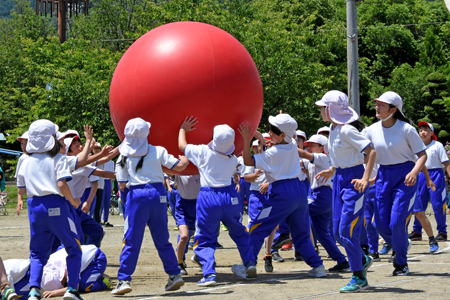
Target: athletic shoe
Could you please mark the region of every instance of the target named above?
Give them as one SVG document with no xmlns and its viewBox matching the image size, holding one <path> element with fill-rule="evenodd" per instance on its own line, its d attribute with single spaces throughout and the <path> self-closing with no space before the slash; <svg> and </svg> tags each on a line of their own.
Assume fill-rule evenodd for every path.
<svg viewBox="0 0 450 300">
<path fill-rule="evenodd" d="M 443 233 L 440 232 L 436 237 L 436 240 L 439 241 L 447 241 L 447 234 Z"/>
<path fill-rule="evenodd" d="M 109 276 L 105 274 L 103 274 L 100 278 L 105 284 L 106 285 L 106 289 L 110 289 L 112 285 L 111 286 L 111 282 Z"/>
<path fill-rule="evenodd" d="M 340 292 L 343 293 L 351 293 L 358 292 L 365 289 L 369 288 L 368 282 L 366 277 L 364 280 L 361 280 L 358 276 L 352 275 L 352 278 L 350 282 L 345 286 L 339 289 Z"/>
<path fill-rule="evenodd" d="M 278 252 L 272 252 L 272 260 L 276 262 L 284 262 L 284 260 Z"/>
<path fill-rule="evenodd" d="M 405 276 L 409 274 L 409 269 L 407 264 L 405 265 L 396 265 L 395 270 L 393 272 L 393 276 Z"/>
<path fill-rule="evenodd" d="M 236 264 L 232 266 L 232 272 L 236 275 L 244 279 L 251 280 L 256 278 L 257 276 L 256 271 L 256 267 L 254 264 L 247 267 L 246 267 L 243 265 L 238 265 Z"/>
<path fill-rule="evenodd" d="M 378 252 L 370 252 L 368 255 L 371 257 L 373 262 L 377 262 L 381 261 L 381 259 Z"/>
<path fill-rule="evenodd" d="M 386 243 L 383 246 L 382 250 L 378 253 L 381 255 L 385 255 L 389 253 L 392 249 L 392 247 Z"/>
<path fill-rule="evenodd" d="M 367 255 L 365 255 L 366 262 L 365 263 L 363 266 L 363 272 L 365 278 L 367 275 L 367 271 L 371 266 L 373 262 L 372 257 Z"/>
<path fill-rule="evenodd" d="M 178 231 L 179 229 L 177 225 L 176 228 L 175 226 L 173 230 Z"/>
<path fill-rule="evenodd" d="M 184 262 L 179 264 L 180 272 L 181 275 L 188 275 L 188 272 L 186 270 L 187 265 L 186 265 L 185 261 L 182 261 Z"/>
<path fill-rule="evenodd" d="M 421 241 L 422 239 L 422 233 L 418 233 L 413 230 L 409 235 L 410 236 L 408 236 L 411 241 Z"/>
<path fill-rule="evenodd" d="M 412 241 L 409 239 L 408 238 L 408 243 L 407 252 L 411 249 L 412 245 Z"/>
<path fill-rule="evenodd" d="M 17 294 L 15 293 L 14 289 L 8 287 L 3 291 L 3 295 L 2 300 L 18 300 L 19 298 Z"/>
<path fill-rule="evenodd" d="M 130 282 L 125 280 L 119 280 L 118 284 L 116 286 L 111 292 L 111 294 L 116 295 L 123 295 L 132 291 L 132 289 L 130 285 Z"/>
<path fill-rule="evenodd" d="M 265 261 L 265 271 L 268 272 L 273 272 L 272 255 L 265 255 L 264 259 Z"/>
<path fill-rule="evenodd" d="M 389 263 L 395 263 L 395 253 L 396 255 L 395 251 L 392 251 L 392 253 L 388 260 Z M 395 265 L 394 266 L 395 268 Z"/>
<path fill-rule="evenodd" d="M 319 278 L 327 277 L 325 267 L 322 265 L 319 266 L 312 269 L 308 272 L 308 276 Z"/>
<path fill-rule="evenodd" d="M 198 281 L 197 285 L 201 287 L 205 287 L 216 286 L 217 284 L 216 279 L 216 275 L 214 274 L 210 274 L 203 278 L 199 281 Z"/>
<path fill-rule="evenodd" d="M 319 246 L 318 245 L 314 245 L 316 246 L 314 247 L 317 254 L 317 255 L 321 255 L 320 254 Z"/>
<path fill-rule="evenodd" d="M 180 289 L 180 287 L 184 285 L 185 283 L 180 274 L 175 275 L 169 276 L 168 282 L 165 287 L 165 291 L 174 291 Z"/>
<path fill-rule="evenodd" d="M 227 231 L 228 231 L 228 229 L 223 223 L 221 226 L 222 230 Z"/>
<path fill-rule="evenodd" d="M 193 250 L 194 244 L 193 240 L 192 242 L 190 241 L 188 245 L 188 249 Z"/>
<path fill-rule="evenodd" d="M 328 269 L 329 272 L 346 272 L 350 271 L 350 266 L 348 262 L 349 261 L 344 261 L 344 262 L 336 264 L 334 267 Z"/>
<path fill-rule="evenodd" d="M 439 250 L 439 246 L 438 243 L 435 238 L 429 242 L 430 248 L 430 253 L 433 253 Z"/>
<path fill-rule="evenodd" d="M 217 249 L 224 249 L 224 246 L 222 245 L 218 242 L 217 241 L 216 248 Z"/>
<path fill-rule="evenodd" d="M 287 251 L 292 250 L 293 246 L 293 244 L 291 241 L 290 243 L 283 245 L 280 250 L 283 251 Z"/>
<path fill-rule="evenodd" d="M 106 227 L 113 227 L 115 226 L 107 221 L 106 221 L 102 224 Z"/>
<path fill-rule="evenodd" d="M 369 254 L 369 248 L 371 248 L 367 245 L 361 245 L 361 247 L 363 251 L 364 254 L 367 255 Z"/>
<path fill-rule="evenodd" d="M 32 287 L 30 291 L 28 296 L 28 300 L 41 300 L 41 296 L 40 291 L 38 288 L 34 287 Z"/>
<path fill-rule="evenodd" d="M 282 248 L 285 245 L 291 243 L 291 238 L 290 240 L 289 234 L 280 234 L 280 235 L 274 242 L 272 246 L 272 249 L 275 250 Z"/>
<path fill-rule="evenodd" d="M 295 252 L 294 257 L 294 261 L 304 261 L 304 260 L 300 252 L 296 251 Z"/>
<path fill-rule="evenodd" d="M 196 254 L 195 254 L 191 257 L 191 261 L 197 265 L 201 268 L 202 268 L 202 266 Z"/>
<path fill-rule="evenodd" d="M 82 300 L 82 298 L 77 290 L 71 287 L 68 287 L 63 297 L 63 300 Z"/>
</svg>

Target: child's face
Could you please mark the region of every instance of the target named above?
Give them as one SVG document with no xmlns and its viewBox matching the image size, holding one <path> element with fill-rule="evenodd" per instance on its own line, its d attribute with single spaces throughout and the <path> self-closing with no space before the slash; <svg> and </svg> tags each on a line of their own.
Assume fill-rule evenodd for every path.
<svg viewBox="0 0 450 300">
<path fill-rule="evenodd" d="M 27 143 L 28 140 L 26 139 L 22 139 L 20 140 L 21 146 L 22 151 L 26 153 L 26 149 Z"/>
<path fill-rule="evenodd" d="M 430 142 L 431 140 L 432 133 L 431 129 L 427 126 L 421 126 L 419 129 L 419 135 L 421 138 L 423 142 Z"/>
<path fill-rule="evenodd" d="M 74 139 L 70 147 L 72 154 L 76 156 L 77 155 L 82 152 L 84 147 L 83 146 L 81 142 L 77 139 Z"/>
<path fill-rule="evenodd" d="M 258 148 L 260 147 L 256 146 L 252 146 L 253 151 L 255 154 L 259 153 Z"/>
<path fill-rule="evenodd" d="M 395 108 L 391 108 L 389 105 L 389 104 L 378 101 L 376 101 L 375 105 L 376 113 L 376 117 L 380 119 L 385 119 L 395 112 Z"/>
<path fill-rule="evenodd" d="M 323 153 L 324 148 L 325 147 L 316 143 L 310 142 L 308 142 L 308 145 L 306 147 L 307 151 L 311 153 Z"/>
<path fill-rule="evenodd" d="M 322 120 L 325 122 L 330 122 L 328 121 L 332 119 L 329 118 L 329 113 L 328 109 L 325 108 L 327 107 L 322 106 L 321 108 L 321 112 Z"/>
<path fill-rule="evenodd" d="M 273 145 L 278 144 L 284 140 L 285 136 L 285 134 L 283 133 L 280 135 L 278 135 L 274 133 L 270 130 L 269 129 L 269 133 L 271 140 L 271 144 Z"/>
<path fill-rule="evenodd" d="M 329 138 L 329 132 L 327 131 L 322 131 L 324 132 L 320 132 L 319 134 L 324 136 L 328 138 Z"/>
<path fill-rule="evenodd" d="M 304 139 L 302 137 L 298 137 L 297 145 L 299 149 L 304 149 Z"/>
</svg>

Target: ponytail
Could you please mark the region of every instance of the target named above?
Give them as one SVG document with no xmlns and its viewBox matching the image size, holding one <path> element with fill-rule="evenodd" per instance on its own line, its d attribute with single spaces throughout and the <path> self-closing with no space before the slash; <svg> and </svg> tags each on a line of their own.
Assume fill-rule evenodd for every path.
<svg viewBox="0 0 450 300">
<path fill-rule="evenodd" d="M 54 146 L 51 150 L 47 152 L 50 156 L 51 157 L 53 158 L 54 157 L 60 152 L 61 146 L 58 140 L 57 141 L 55 137 L 53 137 L 55 141 L 55 145 Z"/>
<path fill-rule="evenodd" d="M 142 156 L 139 161 L 137 165 L 135 170 L 136 172 L 140 169 L 142 168 L 144 159 L 145 156 Z"/>
<path fill-rule="evenodd" d="M 124 168 L 126 164 L 127 158 L 126 156 L 122 156 L 120 160 L 117 162 L 120 167 L 123 168 Z"/>
<path fill-rule="evenodd" d="M 397 109 L 393 116 L 395 118 L 411 125 L 411 126 L 415 126 L 415 125 L 411 120 L 406 118 L 400 111 L 398 108 Z M 391 104 L 389 106 L 392 108 L 397 107 Z"/>
</svg>

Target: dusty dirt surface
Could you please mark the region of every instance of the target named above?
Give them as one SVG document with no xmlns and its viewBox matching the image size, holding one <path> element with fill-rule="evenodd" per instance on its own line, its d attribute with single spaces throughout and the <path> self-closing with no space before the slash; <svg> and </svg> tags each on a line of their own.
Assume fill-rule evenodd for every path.
<svg viewBox="0 0 450 300">
<path fill-rule="evenodd" d="M 202 277 L 201 270 L 190 261 L 192 250 L 187 255 L 188 275 L 184 277 L 186 283 L 180 290 L 173 292 L 165 292 L 164 287 L 169 277 L 165 274 L 148 229 L 145 234 L 137 268 L 131 283 L 133 290 L 130 294 L 122 296 L 114 296 L 108 291 L 83 294 L 83 299 L 179 299 L 183 298 L 202 299 L 305 299 L 313 298 L 326 299 L 364 297 L 364 299 L 441 299 L 449 297 L 450 287 L 450 242 L 440 242 L 440 251 L 435 254 L 429 254 L 428 239 L 425 234 L 422 241 L 414 242 L 408 256 L 411 273 L 407 276 L 392 276 L 393 266 L 386 261 L 390 255 L 383 255 L 381 262 L 375 262 L 368 273 L 369 289 L 358 294 L 339 294 L 338 289 L 347 284 L 351 277 L 351 273 L 329 273 L 327 278 L 321 279 L 311 278 L 306 274 L 310 268 L 303 262 L 293 261 L 294 251 L 279 251 L 286 261 L 282 263 L 274 263 L 274 273 L 265 273 L 263 259 L 264 252 L 260 251 L 257 280 L 251 281 L 242 280 L 231 272 L 231 265 L 240 263 L 240 258 L 236 247 L 226 231 L 221 230 L 219 241 L 225 248 L 216 252 L 218 286 L 207 288 L 197 287 L 197 283 Z M 0 215 L 0 254 L 3 259 L 28 258 L 29 226 L 26 210 L 19 217 L 11 209 L 8 216 Z M 116 226 L 111 228 L 105 228 L 106 234 L 101 247 L 108 259 L 107 273 L 111 276 L 114 286 L 117 282 L 117 273 L 123 233 L 123 218 L 117 215 L 111 215 L 109 221 Z M 170 216 L 169 221 L 170 240 L 175 247 L 178 231 L 174 231 L 175 221 Z M 327 269 L 336 264 L 328 258 L 324 249 L 320 248 L 320 254 Z M 435 226 L 434 216 L 429 216 L 431 223 Z"/>
</svg>

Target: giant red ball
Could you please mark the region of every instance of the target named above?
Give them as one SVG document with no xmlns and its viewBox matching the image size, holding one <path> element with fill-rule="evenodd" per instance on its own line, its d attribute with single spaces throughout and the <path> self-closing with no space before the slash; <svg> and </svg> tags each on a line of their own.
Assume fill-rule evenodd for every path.
<svg viewBox="0 0 450 300">
<path fill-rule="evenodd" d="M 240 123 L 247 122 L 256 130 L 261 119 L 263 104 L 263 92 L 261 80 L 256 65 L 248 52 L 240 42 L 227 32 L 212 25 L 196 22 L 177 22 L 161 26 L 150 31 L 133 43 L 120 60 L 113 76 L 110 89 L 110 111 L 114 126 L 121 140 L 124 138 L 124 128 L 129 119 L 140 117 L 152 124 L 148 140 L 150 144 L 163 146 L 173 155 L 182 154 L 178 149 L 178 138 L 179 128 L 186 116 L 195 116 L 198 120 L 197 129 L 187 134 L 188 144 L 207 144 L 212 138 L 214 125 L 227 124 L 235 130 L 236 135 L 235 144 L 236 148 L 235 153 L 239 154 L 243 148 L 243 140 L 237 129 Z M 191 164 L 182 174 L 198 174 L 196 167 Z"/>
</svg>

